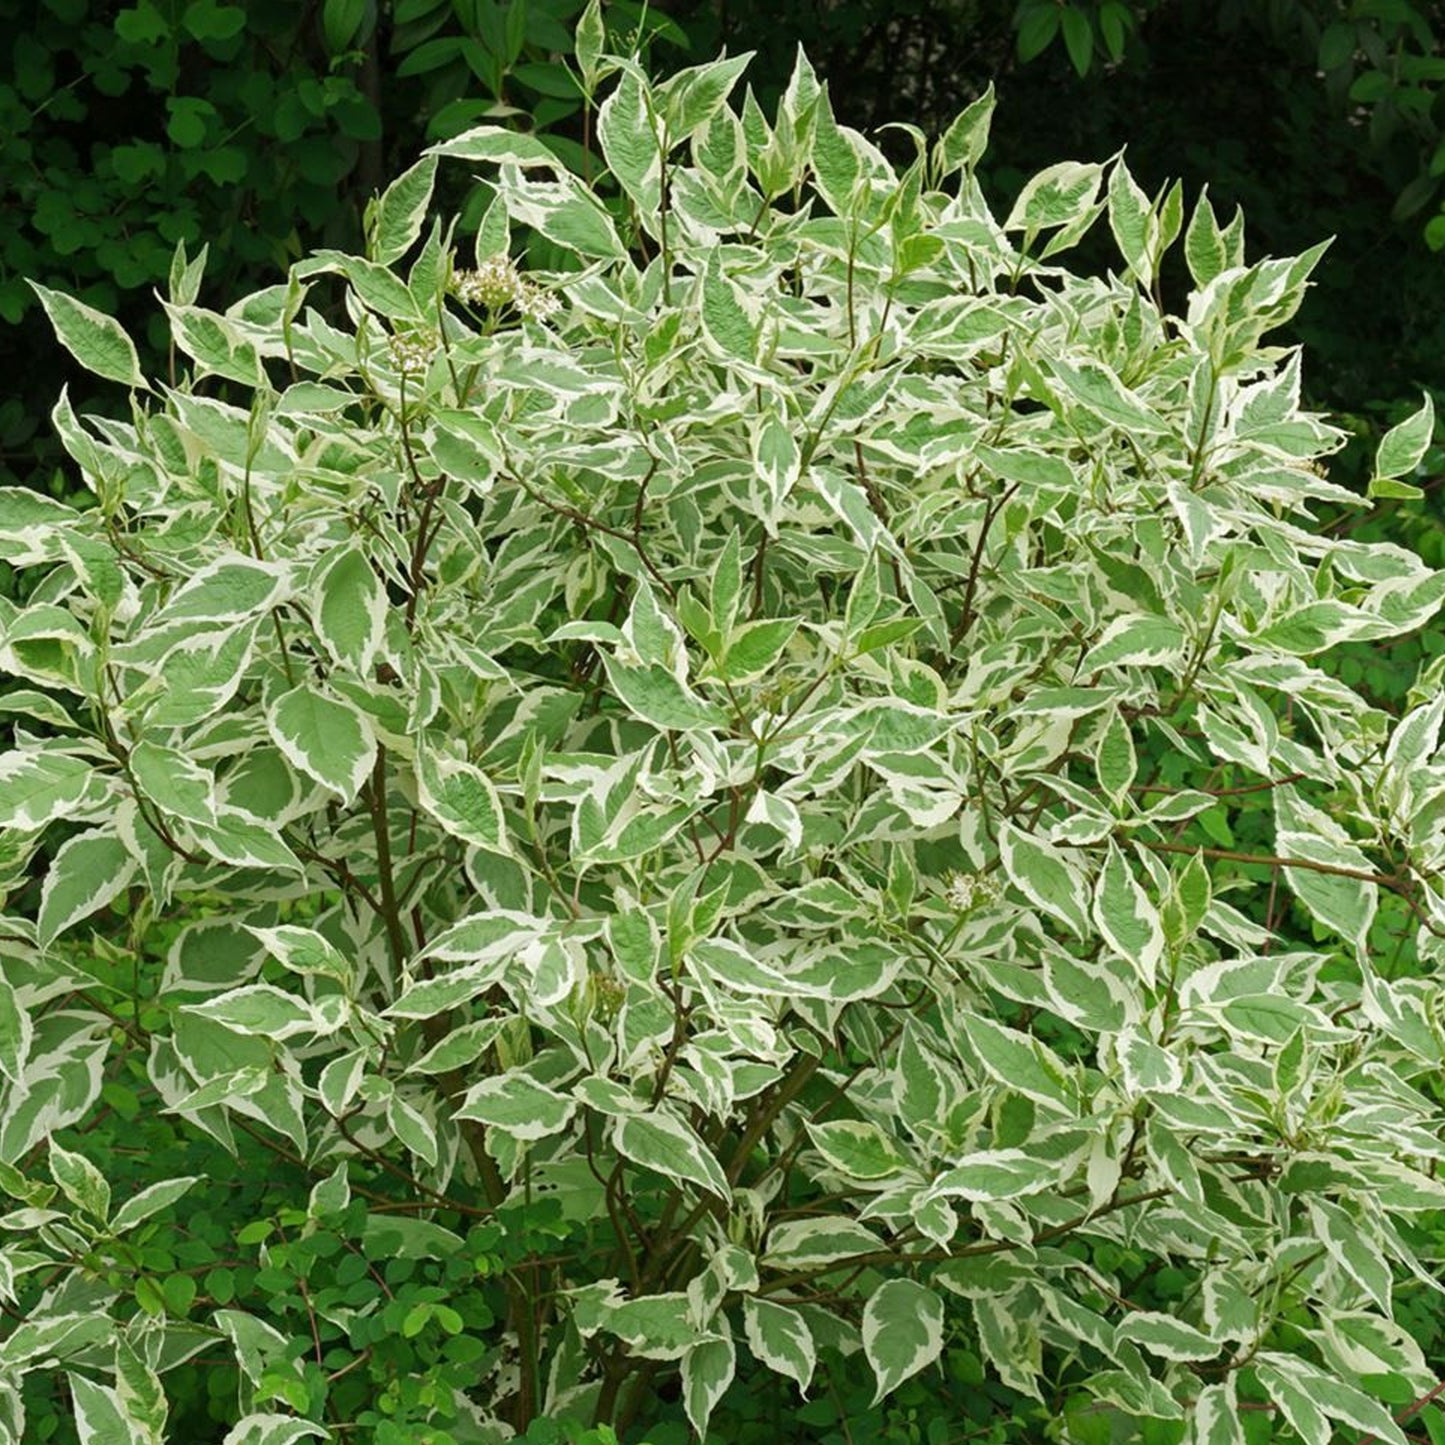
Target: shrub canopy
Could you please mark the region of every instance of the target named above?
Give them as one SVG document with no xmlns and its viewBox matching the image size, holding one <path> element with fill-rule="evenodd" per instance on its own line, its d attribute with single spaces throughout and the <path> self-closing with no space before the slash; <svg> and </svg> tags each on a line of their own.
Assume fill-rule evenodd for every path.
<svg viewBox="0 0 1445 1445">
<path fill-rule="evenodd" d="M 166 305 L 183 374 L 148 379 L 116 322 L 54 291 L 41 294 L 63 345 L 134 398 L 128 423 L 53 413 L 92 504 L 0 491 L 0 540 L 27 586 L 0 614 L 8 740 L 1 758 L 0 1186 L 17 1199 L 0 1252 L 0 1287 L 26 1314 L 0 1346 L 0 1441 L 25 1439 L 21 1380 L 65 1368 L 82 1431 L 166 1439 L 166 1376 L 202 1351 L 235 1354 L 232 1443 L 288 1441 L 360 1420 L 389 1389 L 388 1439 L 495 1440 L 543 1413 L 627 1423 L 671 1374 L 701 1431 L 746 1358 L 807 1390 L 821 1357 L 862 1353 L 882 1398 L 961 1341 L 1019 1395 L 1085 1403 L 1053 1424 L 1075 1438 L 1173 1421 L 1199 1442 L 1237 1441 L 1249 1403 L 1322 1445 L 1333 1426 L 1404 1439 L 1361 1376 L 1424 1393 L 1434 1377 L 1392 1313 L 1396 1276 L 1426 1277 L 1417 1222 L 1442 1206 L 1437 985 L 1417 975 L 1441 933 L 1437 678 L 1395 719 L 1315 665 L 1335 642 L 1400 637 L 1435 614 L 1445 582 L 1406 550 L 1322 534 L 1310 505 L 1352 499 L 1321 474 L 1340 433 L 1299 407 L 1300 355 L 1261 341 L 1291 317 L 1319 255 L 1248 263 L 1241 221 L 1139 190 L 1123 161 L 1050 167 L 997 219 L 974 181 L 993 98 L 981 100 L 901 172 L 834 115 L 802 56 L 774 120 L 730 98 L 747 58 L 726 58 L 657 83 L 601 48 L 594 10 L 579 31 L 579 66 L 621 205 L 605 205 L 537 140 L 485 126 L 433 148 L 374 207 L 366 257 L 324 250 L 221 313 L 198 305 L 201 262 L 178 256 Z M 222 1155 L 260 1142 L 284 1161 L 296 1192 L 266 1218 L 228 1221 L 279 1287 L 240 1299 L 161 1288 L 148 1246 L 167 1210 L 226 1210 Z M 113 1161 L 86 1141 L 118 1070 L 146 1111 L 165 1111 L 206 1168 L 113 1191 Z M 466 262 L 428 206 L 438 165 L 471 165 L 495 194 Z M 1384 440 L 1377 491 L 1406 488 L 1431 430 L 1428 407 Z M 392 1342 L 433 1328 L 484 1344 L 373 1374 Z M 1060 259 L 1096 223 L 1118 242 L 1115 272 L 1074 275 Z M 395 1265 L 443 1280 L 385 1330 Z M 1191 286 L 1174 307 L 1163 256 L 1181 237 Z M 1167 1268 L 1183 1285 L 1142 1305 L 1133 1286 Z M 358 1294 L 330 1288 L 353 1256 L 373 1272 Z M 445 1302 L 483 1277 L 475 1309 Z"/>
</svg>

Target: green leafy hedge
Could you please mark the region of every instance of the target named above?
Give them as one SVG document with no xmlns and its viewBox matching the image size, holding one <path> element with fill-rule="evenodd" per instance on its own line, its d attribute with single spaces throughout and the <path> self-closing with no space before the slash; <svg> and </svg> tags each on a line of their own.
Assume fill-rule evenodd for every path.
<svg viewBox="0 0 1445 1445">
<path fill-rule="evenodd" d="M 1142 191 L 1122 162 L 1051 166 L 996 217 L 977 182 L 991 95 L 897 168 L 835 115 L 802 56 L 773 119 L 735 90 L 746 56 L 650 81 L 632 54 L 610 55 L 595 6 L 579 23 L 577 64 L 625 223 L 539 139 L 485 124 L 435 146 L 380 197 L 364 256 L 323 248 L 221 313 L 196 305 L 201 263 L 176 257 L 166 305 L 178 375 L 155 379 L 117 321 L 52 289 L 39 297 L 74 359 L 130 393 L 126 420 L 52 414 L 88 501 L 0 490 L 0 537 L 24 590 L 0 609 L 7 743 L 0 755 L 0 1187 L 15 1200 L 0 1241 L 0 1292 L 17 1314 L 0 1345 L 0 1439 L 20 1441 L 66 1397 L 82 1438 L 182 1439 L 218 1419 L 230 1445 L 333 1437 L 483 1442 L 567 1418 L 628 1432 L 678 1404 L 698 1432 L 768 1377 L 805 1391 L 843 1360 L 870 1372 L 875 1404 L 947 1362 L 1041 1404 L 1056 1436 L 1238 1441 L 1253 1415 L 1316 1445 L 1340 1428 L 1403 1444 L 1392 1408 L 1422 1405 L 1436 1378 L 1396 1317 L 1396 1281 L 1431 1274 L 1427 1224 L 1441 1208 L 1440 862 L 1438 669 L 1393 716 L 1315 665 L 1337 643 L 1388 641 L 1434 617 L 1445 581 L 1406 549 L 1321 532 L 1310 508 L 1354 501 L 1320 474 L 1341 433 L 1299 406 L 1300 354 L 1262 339 L 1292 318 L 1318 255 L 1249 262 L 1241 222 Z M 491 197 L 468 255 L 431 202 L 444 169 L 484 175 Z M 1428 405 L 1385 437 L 1375 490 L 1407 487 L 1430 438 Z M 1060 260 L 1097 225 L 1118 247 L 1109 275 L 1076 275 Z M 1192 287 L 1179 313 L 1162 311 L 1154 282 L 1180 240 Z M 152 1160 L 118 1152 L 108 1111 L 127 1111 L 159 1146 Z M 548 271 L 513 254 L 513 226 L 539 237 Z"/>
</svg>

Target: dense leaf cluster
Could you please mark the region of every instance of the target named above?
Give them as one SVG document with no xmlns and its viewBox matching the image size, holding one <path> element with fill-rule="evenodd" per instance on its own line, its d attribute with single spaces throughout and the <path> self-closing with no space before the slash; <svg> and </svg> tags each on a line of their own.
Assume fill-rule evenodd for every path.
<svg viewBox="0 0 1445 1445">
<path fill-rule="evenodd" d="M 570 137 L 583 97 L 565 62 L 581 0 L 533 0 L 508 6 L 493 0 L 328 1 L 301 6 L 286 0 L 142 0 L 119 6 L 94 0 L 0 0 L 0 309 L 8 348 L 36 353 L 44 345 L 26 278 L 71 291 L 110 313 L 122 308 L 140 326 L 151 320 L 148 291 L 165 280 L 175 245 L 210 246 L 213 282 L 233 294 L 277 273 L 315 244 L 358 245 L 363 203 L 429 139 L 449 136 L 493 114 L 520 117 L 580 163 L 581 150 Z M 48 458 L 48 437 L 37 433 L 61 375 L 45 367 L 0 404 L 0 464 L 23 478 Z M 609 5 L 609 24 L 636 30 L 644 14 L 629 0 Z M 147 356 L 164 357 L 166 329 L 152 325 L 139 336 Z M 663 17 L 652 17 L 645 30 L 683 38 Z"/>
<path fill-rule="evenodd" d="M 773 118 L 733 93 L 747 58 L 724 58 L 657 83 L 607 45 L 595 6 L 580 21 L 576 62 L 625 224 L 538 139 L 484 124 L 432 148 L 372 209 L 366 255 L 321 249 L 222 313 L 197 305 L 202 261 L 174 258 L 165 310 L 184 373 L 156 380 L 117 321 L 56 289 L 36 288 L 61 341 L 84 367 L 131 392 L 125 421 L 53 412 L 88 501 L 0 490 L 0 540 L 25 589 L 0 609 L 7 743 L 0 755 L 0 1187 L 16 1200 L 0 1240 L 0 1294 L 25 1316 L 0 1342 L 0 1440 L 26 1440 L 26 1401 L 63 1371 L 83 1437 L 177 1438 L 165 1385 L 207 1353 L 223 1358 L 229 1445 L 374 1430 L 376 1440 L 495 1441 L 556 1415 L 626 1429 L 665 1391 L 703 1432 L 735 1384 L 769 1374 L 807 1392 L 841 1359 L 867 1368 L 878 1404 L 942 1361 L 1042 1404 L 1053 1435 L 1237 1442 L 1255 1414 L 1316 1445 L 1340 1428 L 1403 1444 L 1385 1400 L 1424 1398 L 1436 1381 L 1395 1307 L 1400 1282 L 1432 1276 L 1426 1222 L 1445 1205 L 1436 962 L 1445 925 L 1438 751 L 1445 700 L 1433 673 L 1393 715 L 1316 665 L 1329 648 L 1407 635 L 1436 615 L 1445 581 L 1408 550 L 1321 531 L 1311 509 L 1356 500 L 1321 474 L 1341 434 L 1300 405 L 1300 355 L 1263 342 L 1295 313 L 1317 255 L 1250 262 L 1241 219 L 1142 190 L 1122 161 L 1052 165 L 996 216 L 978 182 L 991 94 L 899 165 L 843 124 L 801 55 Z M 169 1172 L 123 1192 L 88 1137 L 118 1082 L 200 1150 L 283 1159 L 291 1191 L 234 1234 L 259 1273 L 202 1254 L 187 1275 L 150 1231 L 208 1181 Z M 469 257 L 433 209 L 438 173 L 461 162 L 491 188 Z M 1374 492 L 1410 489 L 1434 422 L 1428 403 L 1380 446 Z M 1113 268 L 1093 276 L 1060 263 L 1093 228 L 1113 237 Z M 517 264 L 512 227 L 541 236 L 559 263 L 544 273 Z M 1157 285 L 1171 247 L 1183 252 L 1188 299 L 1171 312 Z"/>
</svg>

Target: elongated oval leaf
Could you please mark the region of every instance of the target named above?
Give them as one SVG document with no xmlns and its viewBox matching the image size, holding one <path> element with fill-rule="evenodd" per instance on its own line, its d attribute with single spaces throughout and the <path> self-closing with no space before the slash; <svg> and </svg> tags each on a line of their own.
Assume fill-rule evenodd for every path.
<svg viewBox="0 0 1445 1445">
<path fill-rule="evenodd" d="M 306 681 L 279 695 L 265 714 L 269 732 L 288 762 L 315 781 L 338 794 L 345 803 L 354 799 L 370 772 L 376 755 L 376 741 L 362 713 L 352 704 L 325 693 Z"/>
<path fill-rule="evenodd" d="M 816 1367 L 816 1350 L 812 1334 L 803 1316 L 795 1309 L 761 1298 L 746 1296 L 743 1302 L 743 1316 L 746 1341 L 754 1356 L 767 1367 L 794 1380 L 802 1391 L 806 1391 Z"/>
<path fill-rule="evenodd" d="M 618 1151 L 633 1161 L 673 1179 L 696 1184 L 725 1200 L 731 1199 L 731 1191 L 718 1161 L 688 1125 L 671 1114 L 660 1112 L 622 1117 L 616 1121 L 612 1137 Z"/>
<path fill-rule="evenodd" d="M 888 1280 L 871 1293 L 864 1310 L 862 1330 L 863 1349 L 878 1382 L 872 1404 L 876 1404 L 907 1379 L 938 1359 L 943 1345 L 943 1304 L 935 1292 L 909 1278 Z"/>
<path fill-rule="evenodd" d="M 576 1102 L 521 1071 L 512 1071 L 506 1074 L 485 1079 L 470 1088 L 456 1112 L 456 1117 L 477 1119 L 520 1141 L 534 1141 L 559 1132 L 567 1127 L 576 1112 Z"/>
<path fill-rule="evenodd" d="M 99 376 L 134 388 L 150 389 L 141 371 L 135 346 L 118 322 L 80 301 L 31 281 L 30 285 L 37 295 L 61 343 L 80 364 Z"/>
</svg>

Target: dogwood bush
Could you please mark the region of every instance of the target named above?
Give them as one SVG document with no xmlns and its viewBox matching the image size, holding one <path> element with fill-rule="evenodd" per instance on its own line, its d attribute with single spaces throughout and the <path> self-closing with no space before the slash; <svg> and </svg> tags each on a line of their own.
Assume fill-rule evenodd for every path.
<svg viewBox="0 0 1445 1445">
<path fill-rule="evenodd" d="M 840 124 L 802 57 L 774 118 L 731 98 L 747 57 L 721 59 L 658 83 L 599 49 L 594 12 L 578 38 L 611 205 L 532 138 L 486 126 L 433 149 L 374 205 L 366 257 L 322 251 L 221 313 L 197 305 L 201 260 L 178 259 L 166 304 L 178 369 L 146 378 L 117 324 L 65 295 L 40 292 L 61 341 L 83 366 L 131 390 L 128 420 L 53 413 L 88 499 L 0 491 L 0 540 L 21 600 L 1 602 L 0 1188 L 0 1293 L 16 1309 L 0 1350 L 0 1440 L 24 1440 L 23 1377 L 65 1371 L 82 1439 L 166 1440 L 166 1373 L 204 1352 L 236 1358 L 235 1445 L 328 1435 L 346 1355 L 384 1295 L 307 1303 L 306 1330 L 202 1292 L 149 1291 L 144 1237 L 208 1181 L 164 1176 L 120 1198 L 87 1135 L 118 1057 L 131 1061 L 142 1108 L 219 1150 L 260 1138 L 305 1182 L 282 1216 L 290 1248 L 345 1218 L 369 1261 L 465 1257 L 468 1226 L 547 1199 L 557 1228 L 493 1275 L 488 1361 L 419 1408 L 435 1440 L 502 1440 L 541 1413 L 628 1425 L 672 1377 L 699 1432 L 739 1372 L 775 1371 L 806 1393 L 821 1357 L 854 1356 L 883 1397 L 961 1342 L 1012 1390 L 1056 1403 L 1061 1438 L 1132 1438 L 1152 1420 L 1201 1445 L 1244 1440 L 1242 1413 L 1269 1411 L 1282 1438 L 1404 1440 L 1386 1405 L 1436 1385 L 1391 1303 L 1399 1280 L 1433 1281 L 1425 1225 L 1441 1205 L 1442 694 L 1436 674 L 1394 718 L 1319 667 L 1331 645 L 1398 638 L 1434 617 L 1445 583 L 1409 552 L 1321 531 L 1310 507 L 1352 502 L 1320 467 L 1342 435 L 1299 405 L 1300 353 L 1261 342 L 1293 314 L 1318 256 L 1248 262 L 1241 220 L 1143 193 L 1122 161 L 1050 167 L 998 217 L 975 181 L 993 99 L 987 95 L 936 141 L 901 126 L 902 165 Z M 473 246 L 429 210 L 438 165 L 465 166 L 495 193 Z M 1432 431 L 1428 408 L 1385 438 L 1376 491 L 1405 491 Z M 1115 269 L 1078 275 L 1059 260 L 1093 226 L 1113 231 Z M 233 1229 L 280 1269 L 281 1237 L 238 1217 Z M 1184 1281 L 1162 1305 L 1130 1291 L 1165 1268 Z"/>
</svg>

